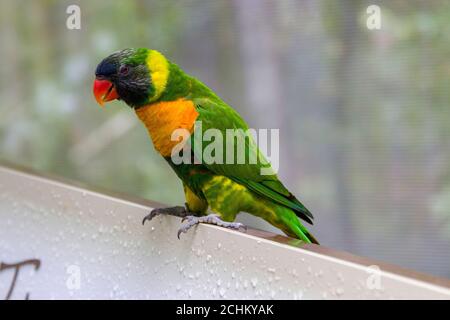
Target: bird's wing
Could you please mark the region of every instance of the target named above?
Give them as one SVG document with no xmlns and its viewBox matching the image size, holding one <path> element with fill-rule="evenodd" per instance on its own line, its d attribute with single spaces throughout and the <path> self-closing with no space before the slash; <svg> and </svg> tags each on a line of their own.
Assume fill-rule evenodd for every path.
<svg viewBox="0 0 450 320">
<path fill-rule="evenodd" d="M 203 134 L 209 129 L 215 129 L 220 131 L 223 137 L 224 142 L 230 143 L 230 139 L 226 139 L 227 134 L 226 129 L 242 129 L 233 131 L 243 143 L 245 146 L 245 163 L 239 164 L 238 152 L 239 144 L 235 139 L 234 148 L 234 156 L 229 154 L 232 149 L 226 147 L 226 143 L 223 144 L 223 163 L 207 163 L 203 157 L 205 148 L 209 143 L 202 142 L 202 148 L 195 148 L 195 141 L 191 141 L 195 156 L 203 159 L 202 163 L 210 170 L 217 174 L 223 175 L 245 186 L 258 194 L 294 210 L 297 216 L 312 224 L 313 216 L 284 186 L 279 180 L 275 173 L 267 175 L 261 174 L 261 169 L 270 170 L 271 166 L 259 149 L 251 135 L 247 135 L 248 126 L 236 111 L 218 99 L 212 98 L 203 98 L 199 99 L 193 99 L 194 104 L 199 114 L 197 121 L 201 121 L 201 126 Z M 227 154 L 227 148 L 229 158 L 234 160 L 231 164 L 226 164 Z M 250 156 L 257 160 L 256 163 L 249 163 Z"/>
</svg>

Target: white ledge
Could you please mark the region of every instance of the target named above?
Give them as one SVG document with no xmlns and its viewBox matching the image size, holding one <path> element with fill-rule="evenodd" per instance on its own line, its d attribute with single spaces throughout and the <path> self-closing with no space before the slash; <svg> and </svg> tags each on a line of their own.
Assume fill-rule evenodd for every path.
<svg viewBox="0 0 450 320">
<path fill-rule="evenodd" d="M 7 164 L 0 168 L 0 286 L 0 298 L 23 299 L 27 297 L 31 299 L 177 299 L 181 298 L 204 299 L 220 298 L 237 299 L 450 299 L 450 281 L 422 274 L 315 245 L 305 245 L 294 239 L 256 230 L 249 230 L 246 234 L 209 225 L 199 225 L 177 239 L 176 235 L 181 219 L 172 217 L 158 217 L 142 226 L 142 218 L 157 204 L 149 201 L 92 189 L 78 184 L 64 182 L 59 178 L 49 178 Z M 14 272 L 18 269 L 18 277 L 12 287 Z M 20 268 L 12 265 L 26 261 Z"/>
</svg>

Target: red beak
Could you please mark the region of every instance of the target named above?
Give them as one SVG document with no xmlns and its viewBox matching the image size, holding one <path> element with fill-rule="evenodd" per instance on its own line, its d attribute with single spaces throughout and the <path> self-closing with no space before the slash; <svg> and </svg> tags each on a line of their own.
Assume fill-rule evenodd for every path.
<svg viewBox="0 0 450 320">
<path fill-rule="evenodd" d="M 95 79 L 93 87 L 93 91 L 96 101 L 102 106 L 103 106 L 105 102 L 111 101 L 119 98 L 119 97 L 113 84 L 108 80 L 103 80 Z"/>
</svg>

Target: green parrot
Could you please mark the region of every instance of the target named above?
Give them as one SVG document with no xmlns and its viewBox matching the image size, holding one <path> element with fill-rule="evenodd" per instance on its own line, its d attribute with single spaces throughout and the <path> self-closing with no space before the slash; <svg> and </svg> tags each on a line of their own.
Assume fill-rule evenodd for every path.
<svg viewBox="0 0 450 320">
<path fill-rule="evenodd" d="M 308 243 L 319 243 L 302 224 L 298 218 L 312 224 L 313 215 L 282 184 L 258 148 L 252 137 L 241 133 L 248 131 L 248 126 L 238 113 L 199 80 L 187 74 L 178 66 L 167 59 L 158 51 L 144 48 L 127 49 L 113 53 L 100 62 L 95 72 L 94 95 L 100 105 L 116 99 L 122 100 L 133 109 L 148 131 L 157 152 L 162 155 L 182 181 L 186 200 L 185 206 L 153 209 L 144 219 L 142 223 L 162 214 L 167 214 L 182 217 L 184 223 L 178 232 L 178 236 L 198 223 L 209 223 L 228 228 L 236 229 L 245 228 L 244 224 L 233 222 L 238 213 L 245 212 L 262 218 L 288 235 L 302 240 Z M 232 139 L 243 142 L 243 148 L 238 149 L 239 142 L 229 149 L 230 139 L 215 151 L 229 161 L 199 161 L 209 144 L 201 143 L 195 137 L 199 131 L 199 123 L 203 132 L 213 128 L 225 137 L 230 129 L 237 133 Z M 174 140 L 173 133 L 179 129 L 187 134 Z M 177 155 L 188 161 L 175 161 L 174 155 Z M 244 155 L 245 162 L 236 161 Z M 208 209 L 215 213 L 208 215 Z M 258 161 L 248 161 L 252 157 Z"/>
</svg>

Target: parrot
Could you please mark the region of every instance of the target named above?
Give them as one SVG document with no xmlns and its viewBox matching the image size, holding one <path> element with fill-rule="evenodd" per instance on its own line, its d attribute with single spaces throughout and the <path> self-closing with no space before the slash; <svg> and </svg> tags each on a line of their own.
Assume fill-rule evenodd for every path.
<svg viewBox="0 0 450 320">
<path fill-rule="evenodd" d="M 245 139 L 244 151 L 246 158 L 253 154 L 261 161 L 238 163 L 234 160 L 230 163 L 198 161 L 207 146 L 201 145 L 194 139 L 198 129 L 197 123 L 201 123 L 202 130 L 215 129 L 224 134 L 229 130 L 249 130 L 248 126 L 238 112 L 226 103 L 205 84 L 182 70 L 179 66 L 168 59 L 160 51 L 144 48 L 129 48 L 110 54 L 97 65 L 93 87 L 94 97 L 100 106 L 114 100 L 120 100 L 130 107 L 146 128 L 155 150 L 165 159 L 181 181 L 186 201 L 184 206 L 153 209 L 143 220 L 143 224 L 159 215 L 170 215 L 182 218 L 182 225 L 178 231 L 178 237 L 200 222 L 236 230 L 247 229 L 245 225 L 234 220 L 240 212 L 245 212 L 263 219 L 289 236 L 307 243 L 320 244 L 300 221 L 301 219 L 312 225 L 313 215 L 282 183 L 275 172 L 271 171 L 263 173 L 261 169 L 272 169 L 271 165 L 263 155 L 252 137 Z M 185 130 L 191 147 L 180 151 L 193 161 L 173 161 L 173 151 L 181 139 L 173 139 L 173 132 L 178 129 Z M 224 153 L 236 150 L 223 148 Z M 230 159 L 235 160 L 236 155 L 230 155 Z"/>
</svg>

